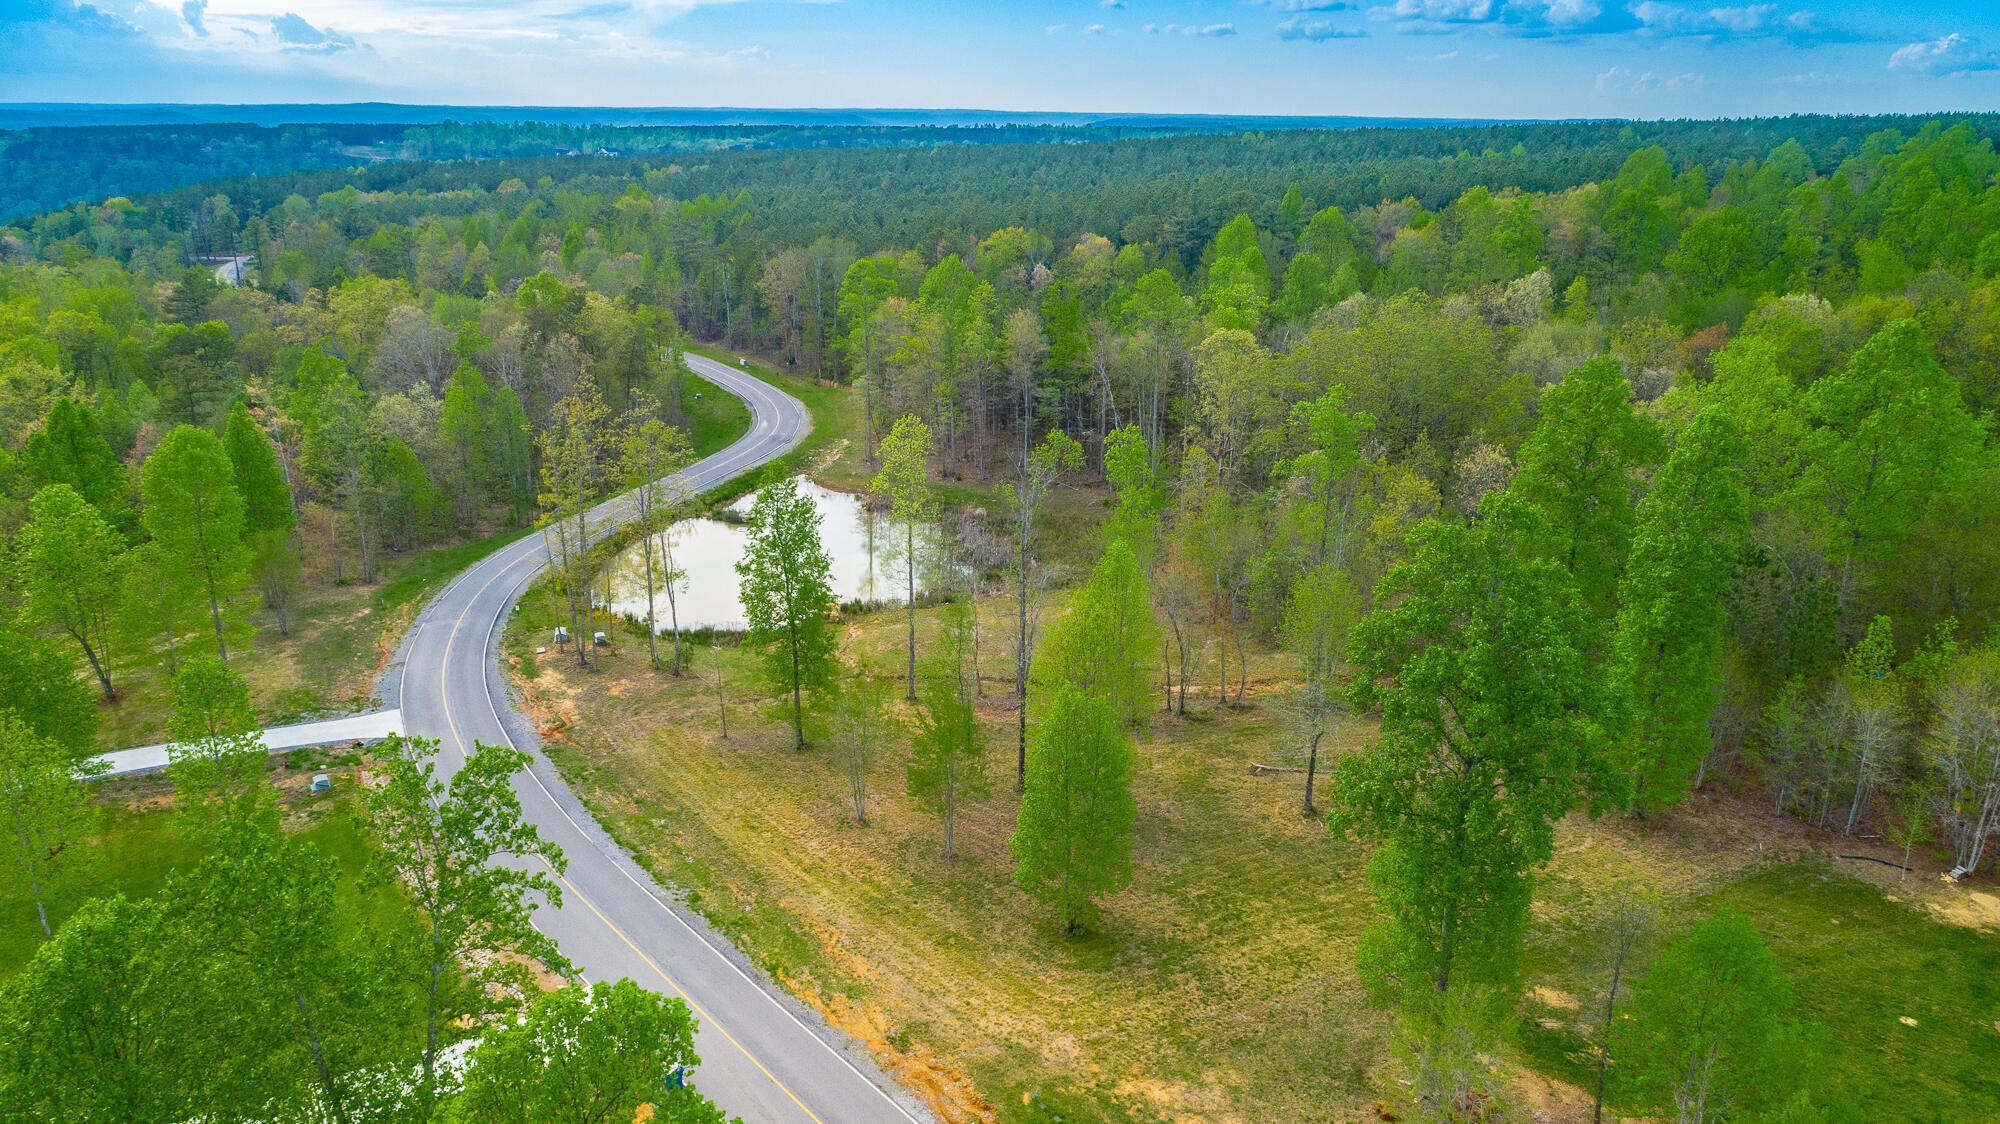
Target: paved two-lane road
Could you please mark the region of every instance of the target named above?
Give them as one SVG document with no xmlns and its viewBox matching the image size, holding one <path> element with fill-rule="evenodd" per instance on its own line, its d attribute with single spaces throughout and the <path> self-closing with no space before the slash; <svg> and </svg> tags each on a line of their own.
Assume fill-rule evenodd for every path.
<svg viewBox="0 0 2000 1124">
<path fill-rule="evenodd" d="M 650 988 L 687 999 L 700 1021 L 695 1085 L 725 1110 L 753 1124 L 917 1124 L 930 1118 L 882 1075 L 864 1050 L 769 985 L 700 920 L 664 903 L 651 881 L 603 832 L 544 759 L 513 781 L 526 817 L 568 857 L 561 909 L 541 907 L 535 922 L 591 980 L 629 977 Z M 389 706 L 400 706 L 406 732 L 440 740 L 439 771 L 454 771 L 475 743 L 532 745 L 532 730 L 510 709 L 497 658 L 499 633 L 519 594 L 547 562 L 541 537 L 532 535 L 496 552 L 457 578 L 426 607 L 382 686 Z M 752 414 L 751 430 L 738 442 L 691 467 L 685 475 L 696 492 L 790 451 L 810 430 L 810 418 L 801 402 L 748 375 L 691 353 L 686 359 L 697 374 L 745 400 Z M 607 528 L 631 511 L 623 497 L 599 506 L 594 518 Z"/>
</svg>

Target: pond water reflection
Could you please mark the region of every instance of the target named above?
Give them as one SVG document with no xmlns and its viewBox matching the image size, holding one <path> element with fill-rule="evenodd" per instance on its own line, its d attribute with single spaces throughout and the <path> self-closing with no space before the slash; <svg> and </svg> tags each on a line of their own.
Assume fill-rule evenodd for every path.
<svg viewBox="0 0 2000 1124">
<path fill-rule="evenodd" d="M 888 559 L 891 523 L 867 509 L 862 497 L 829 490 L 802 476 L 796 478 L 801 494 L 810 497 L 822 516 L 820 537 L 832 560 L 833 589 L 837 600 L 904 603 L 901 564 Z M 675 595 L 681 628 L 742 629 L 746 627 L 735 568 L 747 538 L 747 527 L 704 517 L 679 521 L 663 532 L 685 577 Z M 643 622 L 646 614 L 645 558 L 641 543 L 635 540 L 611 563 L 611 612 Z M 656 586 L 655 609 L 658 631 L 671 632 L 671 621 L 665 589 Z M 747 514 L 756 496 L 753 492 L 728 505 L 731 511 Z M 655 568 L 660 567 L 660 546 L 655 546 Z M 920 575 L 916 588 L 925 589 Z"/>
</svg>

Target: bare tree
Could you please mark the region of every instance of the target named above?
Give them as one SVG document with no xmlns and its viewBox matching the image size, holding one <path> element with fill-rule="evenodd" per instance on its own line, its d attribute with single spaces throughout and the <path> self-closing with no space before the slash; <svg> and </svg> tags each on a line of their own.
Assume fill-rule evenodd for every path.
<svg viewBox="0 0 2000 1124">
<path fill-rule="evenodd" d="M 1655 936 L 1659 917 L 1659 903 L 1656 895 L 1621 882 L 1614 894 L 1608 919 L 1609 925 L 1604 948 L 1610 974 L 1605 996 L 1604 1014 L 1597 1045 L 1597 1074 L 1592 1124 L 1600 1122 L 1610 1056 L 1610 1041 L 1615 1023 L 1616 1006 L 1627 969 L 1645 950 Z"/>
</svg>

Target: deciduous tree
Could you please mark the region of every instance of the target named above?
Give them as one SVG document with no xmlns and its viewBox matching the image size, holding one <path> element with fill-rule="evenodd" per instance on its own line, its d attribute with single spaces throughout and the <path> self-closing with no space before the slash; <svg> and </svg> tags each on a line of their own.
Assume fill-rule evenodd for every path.
<svg viewBox="0 0 2000 1124">
<path fill-rule="evenodd" d="M 74 859 L 73 849 L 89 834 L 93 809 L 70 755 L 61 745 L 36 732 L 11 711 L 0 710 L 0 822 L 8 860 L 7 865 L 32 901 L 45 938 L 53 935 L 47 908 L 49 895 L 58 888 Z"/>
<path fill-rule="evenodd" d="M 1717 705 L 1720 682 L 1718 659 L 1727 619 L 1726 593 L 1744 544 L 1749 519 L 1741 463 L 1746 448 L 1732 421 L 1712 408 L 1689 424 L 1638 510 L 1631 557 L 1619 586 L 1619 607 L 1609 671 L 1612 690 L 1630 713 L 1621 741 L 1628 759 L 1635 807 L 1662 809 L 1682 800 L 1713 742 L 1708 723 Z"/>
<path fill-rule="evenodd" d="M 781 476 L 759 489 L 748 518 L 749 531 L 743 555 L 736 564 L 748 628 L 745 644 L 763 650 L 766 679 L 775 690 L 791 694 L 796 748 L 804 749 L 802 694 L 827 690 L 833 678 L 837 643 L 832 618 L 837 607 L 831 587 L 831 559 L 819 537 L 821 516 L 811 498 L 800 493 L 795 479 Z"/>
<path fill-rule="evenodd" d="M 942 818 L 944 833 L 944 854 L 947 861 L 955 858 L 954 824 L 962 806 L 985 798 L 989 791 L 985 762 L 985 737 L 974 708 L 968 677 L 970 630 L 967 606 L 955 602 L 949 607 L 940 649 L 929 661 L 924 696 L 917 708 L 911 757 L 907 769 L 908 790 L 913 799 Z"/>
<path fill-rule="evenodd" d="M 913 414 L 899 418 L 879 447 L 881 467 L 871 483 L 871 493 L 891 501 L 891 518 L 902 527 L 903 541 L 895 555 L 903 570 L 906 584 L 908 638 L 906 699 L 916 700 L 917 665 L 915 616 L 916 608 L 915 585 L 923 560 L 918 541 L 927 531 L 924 526 L 936 519 L 937 505 L 928 482 L 928 461 L 934 449 L 930 428 Z"/>
<path fill-rule="evenodd" d="M 234 484 L 232 466 L 220 442 L 208 431 L 182 424 L 153 451 L 142 469 L 143 524 L 160 550 L 159 561 L 177 569 L 207 602 L 220 656 L 226 660 L 228 649 L 224 611 L 245 582 L 243 540 L 244 500 Z"/>
<path fill-rule="evenodd" d="M 1131 834 L 1137 811 L 1132 789 L 1136 755 L 1110 701 L 1068 682 L 1056 686 L 1037 730 L 1032 764 L 1010 845 L 1018 861 L 1014 878 L 1030 895 L 1056 908 L 1066 932 L 1073 933 L 1097 919 L 1099 898 L 1123 889 L 1131 879 Z"/>
<path fill-rule="evenodd" d="M 42 486 L 30 504 L 31 518 L 15 538 L 15 582 L 21 596 L 20 620 L 31 629 L 61 631 L 77 644 L 98 681 L 105 699 L 113 699 L 111 643 L 121 629 L 116 610 L 127 561 L 124 542 L 95 508 L 65 483 Z"/>
<path fill-rule="evenodd" d="M 1784 1021 L 1792 1000 L 1791 987 L 1748 919 L 1727 908 L 1668 946 L 1635 989 L 1630 1030 L 1620 1035 L 1621 1063 L 1628 1089 L 1643 1104 L 1686 1124 L 1738 1118 L 1760 1108 L 1785 1103 L 1789 1090 L 1773 1079 L 1783 1073 L 1781 1054 L 1797 1042 Z"/>
<path fill-rule="evenodd" d="M 1013 565 L 1017 597 L 1016 676 L 1017 721 L 1017 784 L 1025 784 L 1027 732 L 1027 691 L 1038 613 L 1030 614 L 1031 557 L 1042 505 L 1061 472 L 1078 468 L 1082 459 L 1081 445 L 1059 430 L 1054 430 L 1032 451 L 1024 444 L 1015 480 L 1002 485 L 1002 495 L 1015 509 L 1016 521 Z"/>
<path fill-rule="evenodd" d="M 1534 869 L 1552 855 L 1554 822 L 1571 808 L 1599 771 L 1592 695 L 1581 650 L 1582 610 L 1566 570 L 1536 554 L 1543 531 L 1529 506 L 1503 492 L 1486 499 L 1476 526 L 1424 522 L 1412 534 L 1411 557 L 1386 574 L 1377 591 L 1378 609 L 1351 632 L 1349 699 L 1358 708 L 1381 707 L 1379 737 L 1338 764 L 1330 826 L 1375 840 L 1368 876 L 1383 918 L 1362 938 L 1360 971 L 1378 999 L 1398 1001 L 1419 1028 L 1436 1024 L 1439 999 L 1456 987 L 1510 987 L 1518 976 Z"/>
<path fill-rule="evenodd" d="M 424 974 L 425 1016 L 422 1080 L 426 1100 L 437 1094 L 437 1054 L 451 1028 L 480 1025 L 516 1004 L 535 987 L 529 967 L 506 953 L 529 958 L 559 973 L 569 969 L 552 940 L 530 923 L 534 897 L 559 907 L 562 893 L 548 872 L 560 876 L 566 865 L 560 848 L 542 839 L 533 824 L 526 822 L 508 779 L 528 765 L 527 755 L 508 747 L 478 745 L 448 782 L 435 774 L 436 740 L 397 736 L 378 746 L 375 771 L 381 780 L 362 795 L 384 861 L 423 918 L 426 932 L 417 956 Z M 540 863 L 540 869 L 500 861 L 503 857 Z"/>
</svg>

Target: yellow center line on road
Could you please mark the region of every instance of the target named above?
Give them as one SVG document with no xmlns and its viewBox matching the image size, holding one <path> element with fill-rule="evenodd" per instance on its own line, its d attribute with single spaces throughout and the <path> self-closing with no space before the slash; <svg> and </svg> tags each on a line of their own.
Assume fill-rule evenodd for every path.
<svg viewBox="0 0 2000 1124">
<path fill-rule="evenodd" d="M 583 894 L 544 858 L 544 862 L 564 888 L 587 908 L 664 982 L 688 1004 L 698 1018 L 705 1021 L 725 1038 L 808 1117 L 817 1124 L 824 1124 L 797 1096 L 683 989 L 649 956 L 632 941 Z"/>
<path fill-rule="evenodd" d="M 592 902 L 543 858 L 544 862 L 564 888 L 594 914 L 605 927 L 629 948 L 691 1007 L 694 1013 L 727 1039 L 756 1068 L 815 1124 L 825 1123 L 740 1042 L 667 974 Z M 469 600 L 448 636 L 441 670 L 439 686 L 445 717 L 462 762 L 466 756 L 466 743 L 456 724 L 446 686 L 452 649 L 467 615 L 480 596 L 512 568 L 510 564 L 491 577 Z"/>
</svg>

